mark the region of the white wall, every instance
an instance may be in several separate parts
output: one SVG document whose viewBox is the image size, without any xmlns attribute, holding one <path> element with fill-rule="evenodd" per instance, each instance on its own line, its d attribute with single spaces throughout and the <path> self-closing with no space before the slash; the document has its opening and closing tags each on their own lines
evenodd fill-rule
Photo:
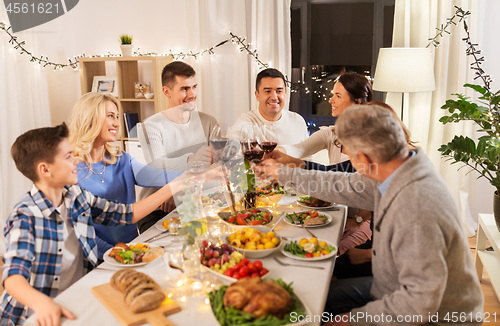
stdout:
<svg viewBox="0 0 500 326">
<path fill-rule="evenodd" d="M 37 27 L 16 34 L 21 39 L 26 35 L 35 35 L 38 44 L 37 54 L 48 55 L 51 61 L 65 63 L 69 57 L 85 52 L 86 55 L 113 53 L 120 53 L 118 38 L 121 33 L 133 34 L 134 38 L 134 48 L 161 53 L 168 53 L 171 48 L 174 53 L 203 50 L 229 38 L 229 31 L 248 38 L 253 44 L 262 45 L 259 50 L 260 58 L 286 73 L 290 71 L 290 41 L 283 37 L 282 30 L 289 36 L 289 1 L 275 0 L 271 1 L 217 0 L 198 1 L 154 0 L 143 2 L 128 0 L 85 0 L 78 3 L 76 7 L 61 17 Z M 200 88 L 198 104 L 201 110 L 213 115 L 224 125 L 231 125 L 236 117 L 254 107 L 253 82 L 259 69 L 252 58 L 244 53 L 239 53 L 236 46 L 230 43 L 215 50 L 216 55 L 211 57 L 205 56 L 197 61 L 191 58 L 184 60 L 193 66 L 197 72 Z M 74 104 L 80 95 L 79 72 L 66 68 L 62 71 L 44 68 L 41 81 L 48 83 L 51 116 L 54 125 L 67 120 Z M 287 14 L 285 19 L 278 17 L 283 13 Z"/>
</svg>

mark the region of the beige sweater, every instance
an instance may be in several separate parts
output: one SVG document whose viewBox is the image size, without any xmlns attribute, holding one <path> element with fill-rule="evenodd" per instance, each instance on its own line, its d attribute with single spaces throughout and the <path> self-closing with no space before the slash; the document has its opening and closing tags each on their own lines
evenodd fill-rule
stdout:
<svg viewBox="0 0 500 326">
<path fill-rule="evenodd" d="M 349 174 L 298 169 L 283 168 L 279 178 L 280 183 L 294 186 L 297 190 L 327 201 L 340 203 L 374 211 L 374 237 L 372 263 L 374 279 L 371 292 L 374 301 L 351 312 L 374 316 L 390 316 L 392 323 L 371 321 L 359 319 L 352 325 L 393 325 L 397 324 L 412 325 L 428 323 L 429 317 L 438 314 L 439 320 L 435 324 L 446 325 L 445 317 L 451 318 L 453 312 L 464 315 L 469 319 L 460 325 L 479 325 L 475 317 L 482 314 L 484 300 L 458 210 L 446 185 L 434 169 L 431 163 L 421 150 L 417 150 L 416 155 L 407 160 L 395 173 L 383 198 L 378 188 L 379 183 L 355 173 Z M 421 316 L 421 322 L 397 323 L 397 318 L 416 315 Z"/>
</svg>

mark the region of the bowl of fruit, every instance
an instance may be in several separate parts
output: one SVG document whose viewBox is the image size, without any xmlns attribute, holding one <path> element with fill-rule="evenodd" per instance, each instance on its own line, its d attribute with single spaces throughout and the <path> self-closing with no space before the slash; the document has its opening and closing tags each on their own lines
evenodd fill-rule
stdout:
<svg viewBox="0 0 500 326">
<path fill-rule="evenodd" d="M 221 278 L 232 283 L 241 278 L 259 277 L 264 278 L 268 276 L 269 272 L 259 260 L 251 261 L 247 258 L 244 258 L 242 254 L 236 251 L 227 244 L 223 244 L 219 246 L 211 244 L 207 241 L 203 241 L 201 249 L 201 263 L 204 269 L 209 272 L 215 274 Z"/>
<path fill-rule="evenodd" d="M 267 228 L 262 227 L 260 228 L 247 228 L 239 229 L 227 236 L 223 236 L 223 241 L 230 245 L 234 249 L 242 253 L 245 257 L 252 258 L 262 258 L 270 255 L 279 248 L 282 239 L 272 231 L 267 231 Z"/>
</svg>

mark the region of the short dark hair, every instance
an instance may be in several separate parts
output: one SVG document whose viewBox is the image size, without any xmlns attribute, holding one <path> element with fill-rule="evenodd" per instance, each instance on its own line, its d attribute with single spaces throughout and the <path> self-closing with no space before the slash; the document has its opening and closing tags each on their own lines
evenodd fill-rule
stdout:
<svg viewBox="0 0 500 326">
<path fill-rule="evenodd" d="M 258 92 L 262 77 L 263 78 L 269 77 L 274 78 L 281 78 L 286 86 L 286 83 L 284 75 L 278 70 L 273 68 L 267 68 L 258 73 L 257 77 L 256 78 L 256 92 L 257 90 Z"/>
<path fill-rule="evenodd" d="M 373 101 L 373 92 L 371 82 L 364 76 L 360 74 L 354 73 L 347 73 L 341 75 L 337 81 L 341 83 L 348 93 L 351 101 L 357 104 L 364 104 Z"/>
<path fill-rule="evenodd" d="M 57 154 L 57 148 L 64 138 L 68 138 L 68 129 L 65 123 L 58 125 L 59 126 L 34 129 L 28 131 L 18 137 L 15 141 L 11 148 L 11 155 L 15 163 L 18 170 L 29 179 L 34 182 L 38 182 L 38 175 L 35 167 L 41 162 L 53 163 L 54 158 Z"/>
<path fill-rule="evenodd" d="M 171 84 L 175 82 L 175 77 L 178 76 L 186 77 L 187 78 L 195 76 L 196 74 L 195 70 L 188 64 L 184 62 L 180 61 L 173 61 L 165 66 L 162 71 L 162 86 L 166 86 L 170 88 L 174 85 Z"/>
</svg>

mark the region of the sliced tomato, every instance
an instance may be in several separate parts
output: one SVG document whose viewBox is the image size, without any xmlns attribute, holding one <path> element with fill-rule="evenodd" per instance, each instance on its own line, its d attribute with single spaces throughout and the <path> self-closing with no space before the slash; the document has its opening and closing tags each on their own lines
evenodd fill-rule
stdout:
<svg viewBox="0 0 500 326">
<path fill-rule="evenodd" d="M 230 223 L 234 223 L 236 219 L 236 216 L 231 216 L 229 220 L 227 221 Z"/>
<path fill-rule="evenodd" d="M 263 225 L 263 222 L 259 220 L 253 220 L 255 221 L 251 221 L 247 224 L 250 225 Z"/>
<path fill-rule="evenodd" d="M 305 256 L 307 258 L 313 258 L 314 257 L 312 253 L 306 253 Z"/>
<path fill-rule="evenodd" d="M 252 214 L 248 213 L 245 213 L 247 214 L 238 214 L 237 217 L 239 218 L 241 217 L 242 219 L 246 219 Z"/>
<path fill-rule="evenodd" d="M 121 263 L 124 263 L 124 261 L 122 257 L 123 256 L 118 255 L 114 257 L 116 258 L 115 259 Z"/>
<path fill-rule="evenodd" d="M 316 211 L 310 211 L 310 214 L 309 215 L 313 218 L 318 216 L 320 214 Z"/>
<path fill-rule="evenodd" d="M 256 214 L 260 211 L 258 209 L 254 209 L 250 212 L 253 214 Z"/>
<path fill-rule="evenodd" d="M 269 222 L 269 218 L 270 214 L 268 211 L 264 216 L 263 219 L 267 222 Z"/>
<path fill-rule="evenodd" d="M 240 225 L 247 225 L 246 221 L 242 218 L 239 216 L 237 218 L 237 224 Z"/>
</svg>

